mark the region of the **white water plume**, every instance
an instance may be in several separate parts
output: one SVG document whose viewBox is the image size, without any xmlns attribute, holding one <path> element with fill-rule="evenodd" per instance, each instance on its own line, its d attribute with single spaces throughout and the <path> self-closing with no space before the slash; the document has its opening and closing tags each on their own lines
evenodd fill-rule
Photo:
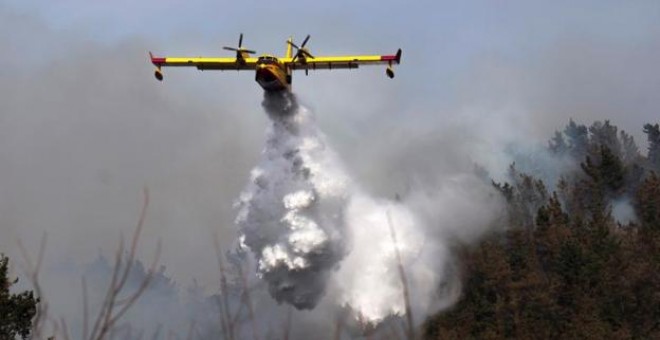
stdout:
<svg viewBox="0 0 660 340">
<path fill-rule="evenodd" d="M 250 181 L 237 202 L 238 214 L 236 222 L 240 229 L 240 247 L 251 250 L 257 262 L 257 275 L 268 284 L 271 296 L 279 302 L 286 302 L 300 309 L 313 309 L 328 291 L 329 304 L 351 313 L 353 320 L 363 328 L 371 327 L 391 316 L 403 316 L 406 312 L 406 303 L 410 303 L 414 312 L 426 315 L 440 298 L 440 284 L 445 272 L 448 255 L 443 242 L 427 242 L 427 236 L 420 221 L 402 202 L 370 198 L 350 179 L 336 154 L 328 145 L 323 134 L 317 128 L 310 112 L 297 104 L 293 94 L 270 94 L 266 93 L 263 105 L 272 121 L 260 162 L 252 171 Z M 399 270 L 399 265 L 406 269 L 406 276 L 411 286 L 408 301 L 403 297 L 404 286 Z M 396 255 L 397 249 L 401 258 L 400 263 Z"/>
<path fill-rule="evenodd" d="M 316 129 L 313 118 L 307 110 L 298 106 L 293 95 L 288 93 L 267 93 L 263 105 L 272 120 L 265 147 L 259 165 L 252 170 L 250 183 L 242 194 L 237 204 L 240 208 L 236 221 L 240 228 L 241 244 L 249 248 L 256 256 L 258 273 L 268 284 L 271 295 L 279 302 L 287 302 L 300 309 L 312 309 L 324 294 L 329 275 L 345 254 L 345 232 L 343 216 L 348 195 L 349 181 L 333 151 L 328 148 L 322 134 Z"/>
<path fill-rule="evenodd" d="M 352 247 L 333 279 L 339 304 L 351 310 L 356 318 L 362 323 L 362 327 L 372 327 L 390 316 L 403 316 L 406 312 L 406 303 L 410 304 L 416 313 L 426 315 L 432 304 L 438 300 L 438 286 L 443 273 L 442 266 L 448 257 L 436 242 L 427 242 L 427 236 L 421 227 L 420 223 L 411 210 L 399 202 L 373 199 L 362 193 L 354 193 L 346 212 L 346 222 L 349 228 Z M 399 272 L 399 264 L 404 268 L 408 287 L 405 287 Z M 408 289 L 408 303 L 404 299 L 404 289 Z M 397 256 L 397 251 L 400 257 L 400 264 Z"/>
</svg>

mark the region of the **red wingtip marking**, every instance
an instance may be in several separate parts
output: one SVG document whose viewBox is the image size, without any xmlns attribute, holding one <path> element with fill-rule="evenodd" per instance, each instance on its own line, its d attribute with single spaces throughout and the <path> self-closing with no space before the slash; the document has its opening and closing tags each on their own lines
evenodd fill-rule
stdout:
<svg viewBox="0 0 660 340">
<path fill-rule="evenodd" d="M 165 63 L 166 59 L 167 58 L 159 57 L 154 57 L 154 56 L 150 50 L 149 52 L 149 56 L 152 63 L 156 66 L 160 66 L 160 65 Z"/>
<path fill-rule="evenodd" d="M 150 58 L 152 63 L 157 66 L 161 66 L 160 65 L 165 63 L 166 62 L 166 58 L 162 57 L 155 57 L 150 53 Z"/>
<path fill-rule="evenodd" d="M 393 61 L 397 63 L 397 64 L 400 63 L 401 53 L 401 49 L 399 49 L 395 55 L 385 55 L 381 56 L 381 60 L 384 61 Z"/>
</svg>

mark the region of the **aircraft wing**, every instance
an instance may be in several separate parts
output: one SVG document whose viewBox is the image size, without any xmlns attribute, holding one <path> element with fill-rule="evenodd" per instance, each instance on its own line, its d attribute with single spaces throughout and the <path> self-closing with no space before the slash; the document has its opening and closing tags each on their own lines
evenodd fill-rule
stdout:
<svg viewBox="0 0 660 340">
<path fill-rule="evenodd" d="M 151 61 L 157 68 L 164 67 L 195 67 L 200 70 L 255 70 L 256 68 L 257 58 L 249 58 L 239 59 L 232 57 L 155 57 L 150 54 Z"/>
<path fill-rule="evenodd" d="M 352 56 L 317 56 L 313 58 L 306 58 L 303 60 L 299 58 L 287 60 L 283 61 L 294 70 L 342 69 L 348 69 L 357 68 L 361 65 L 371 65 L 386 64 L 384 65 L 400 64 L 401 50 L 400 48 L 395 55 L 374 55 Z"/>
</svg>

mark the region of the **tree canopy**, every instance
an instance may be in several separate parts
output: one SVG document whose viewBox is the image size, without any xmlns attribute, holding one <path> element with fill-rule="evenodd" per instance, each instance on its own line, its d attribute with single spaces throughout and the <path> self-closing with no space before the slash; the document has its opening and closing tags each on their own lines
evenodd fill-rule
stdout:
<svg viewBox="0 0 660 340">
<path fill-rule="evenodd" d="M 545 183 L 531 174 L 522 173 L 512 165 L 507 183 L 493 183 L 508 201 L 509 224 L 506 233 L 494 235 L 475 247 L 464 247 L 462 260 L 467 276 L 462 298 L 457 305 L 428 319 L 425 326 L 425 336 L 430 339 L 580 338 L 626 338 L 641 339 L 660 338 L 660 177 L 657 173 L 660 165 L 660 129 L 658 124 L 643 126 L 649 142 L 648 154 L 641 155 L 631 136 L 607 122 L 597 122 L 588 128 L 571 120 L 563 132 L 557 132 L 549 142 L 547 151 L 557 157 L 569 157 L 579 166 L 566 171 L 558 183 Z M 626 220 L 617 215 L 620 205 L 628 205 L 636 218 Z M 549 194 L 546 187 L 557 188 Z"/>
<path fill-rule="evenodd" d="M 10 280 L 8 276 L 9 262 L 9 258 L 0 253 L 0 340 L 14 340 L 16 336 L 20 336 L 25 339 L 30 335 L 32 320 L 36 313 L 38 300 L 34 296 L 32 291 L 26 291 L 15 294 L 10 293 L 10 289 L 18 280 Z"/>
</svg>

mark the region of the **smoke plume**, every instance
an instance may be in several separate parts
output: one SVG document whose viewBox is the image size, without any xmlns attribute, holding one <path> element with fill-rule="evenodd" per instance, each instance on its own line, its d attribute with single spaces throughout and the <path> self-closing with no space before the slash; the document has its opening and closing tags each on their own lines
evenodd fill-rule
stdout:
<svg viewBox="0 0 660 340">
<path fill-rule="evenodd" d="M 462 230 L 450 230 L 457 224 L 451 221 L 445 226 L 437 227 L 438 216 L 423 213 L 438 210 L 437 203 L 454 207 L 454 213 L 470 210 L 467 202 L 483 194 L 479 182 L 453 178 L 454 185 L 447 184 L 446 190 L 432 197 L 420 194 L 404 199 L 391 200 L 371 197 L 350 176 L 316 124 L 310 111 L 299 104 L 293 94 L 266 94 L 262 104 L 271 121 L 261 159 L 251 172 L 250 181 L 237 202 L 238 214 L 236 222 L 240 230 L 240 250 L 250 250 L 255 257 L 257 275 L 268 284 L 270 294 L 276 301 L 289 303 L 299 309 L 313 309 L 327 293 L 333 308 L 348 311 L 353 321 L 363 329 L 370 328 L 391 317 L 404 316 L 409 307 L 414 314 L 425 316 L 456 299 L 456 275 L 446 275 L 451 271 L 448 241 L 453 237 L 467 240 L 474 238 L 460 233 L 470 233 L 471 223 L 487 225 L 496 211 L 487 211 L 485 221 L 466 218 Z M 469 187 L 476 187 L 479 194 L 466 192 Z M 407 297 L 403 294 L 407 284 L 412 288 Z M 478 203 L 482 206 L 489 206 L 486 198 Z M 398 267 L 404 268 L 403 278 Z"/>
</svg>

